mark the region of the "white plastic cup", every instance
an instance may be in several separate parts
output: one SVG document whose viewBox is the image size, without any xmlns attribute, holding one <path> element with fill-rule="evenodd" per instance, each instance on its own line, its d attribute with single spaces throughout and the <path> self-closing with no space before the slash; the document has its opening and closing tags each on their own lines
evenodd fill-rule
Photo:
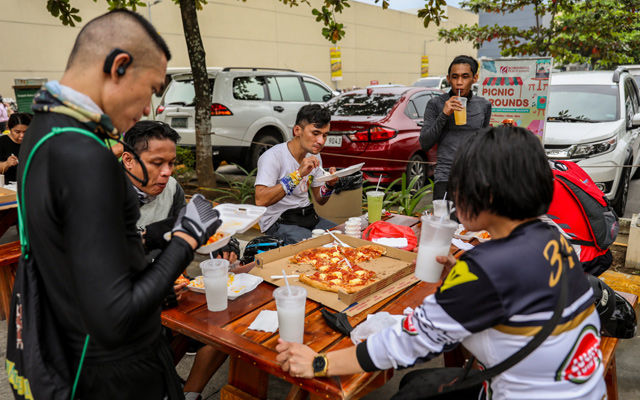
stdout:
<svg viewBox="0 0 640 400">
<path fill-rule="evenodd" d="M 361 217 L 350 217 L 348 221 L 351 222 L 355 222 L 359 224 L 361 224 L 362 220 Z"/>
<path fill-rule="evenodd" d="M 315 229 L 313 230 L 312 231 L 312 238 L 318 237 L 323 235 L 324 233 L 325 235 L 325 230 L 321 229 Z"/>
<path fill-rule="evenodd" d="M 276 303 L 278 318 L 280 337 L 285 341 L 297 343 L 303 343 L 305 311 L 307 294 L 307 290 L 301 287 L 292 285 L 288 287 L 284 286 L 276 288 L 273 293 Z"/>
<path fill-rule="evenodd" d="M 436 217 L 441 217 L 446 214 L 446 219 L 450 219 L 450 211 L 453 207 L 453 202 L 448 200 L 433 200 L 433 215 Z"/>
<path fill-rule="evenodd" d="M 228 305 L 227 300 L 227 289 L 228 277 L 229 261 L 224 259 L 215 259 L 211 260 L 206 260 L 200 263 L 200 267 L 203 273 L 203 277 L 208 310 L 213 312 L 222 311 L 226 309 Z"/>
<path fill-rule="evenodd" d="M 448 256 L 453 235 L 459 225 L 454 221 L 446 219 L 441 222 L 441 218 L 434 216 L 421 216 L 422 223 L 420 240 L 418 254 L 416 264 L 415 276 L 419 279 L 426 282 L 435 283 L 439 281 L 443 270 L 444 265 L 436 261 L 436 256 Z"/>
<path fill-rule="evenodd" d="M 5 177 L 4 175 L 0 175 L 0 187 L 4 187 L 5 185 Z"/>
<path fill-rule="evenodd" d="M 360 233 L 360 229 L 356 227 L 357 228 L 353 228 L 347 227 L 345 231 L 346 234 L 349 235 L 356 234 Z"/>
</svg>

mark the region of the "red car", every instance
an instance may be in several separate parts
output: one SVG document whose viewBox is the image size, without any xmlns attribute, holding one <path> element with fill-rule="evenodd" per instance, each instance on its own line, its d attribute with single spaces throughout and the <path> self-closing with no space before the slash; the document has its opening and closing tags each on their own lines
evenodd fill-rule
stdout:
<svg viewBox="0 0 640 400">
<path fill-rule="evenodd" d="M 436 145 L 425 154 L 419 143 L 419 138 L 426 104 L 433 97 L 438 96 L 445 92 L 434 88 L 414 87 L 378 87 L 346 92 L 325 103 L 332 115 L 331 130 L 321 154 L 325 168 L 334 166 L 340 169 L 359 163 L 366 162 L 362 169 L 365 179 L 376 184 L 381 176 L 381 183 L 390 183 L 406 173 L 409 181 L 416 176 L 421 176 L 419 187 L 422 187 L 433 174 L 436 158 Z M 430 161 L 431 165 L 416 163 L 416 161 Z"/>
</svg>

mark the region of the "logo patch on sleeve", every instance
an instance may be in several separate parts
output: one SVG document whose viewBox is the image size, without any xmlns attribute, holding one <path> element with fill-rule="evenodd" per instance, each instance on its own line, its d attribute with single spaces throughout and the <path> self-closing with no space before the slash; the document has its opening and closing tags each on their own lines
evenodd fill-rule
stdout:
<svg viewBox="0 0 640 400">
<path fill-rule="evenodd" d="M 469 282 L 478 280 L 477 276 L 469 271 L 468 264 L 464 261 L 457 261 L 457 262 L 449 273 L 440 289 L 441 293 L 450 288 L 461 284 Z"/>
<path fill-rule="evenodd" d="M 414 313 L 412 312 L 404 318 L 402 322 L 402 327 L 403 331 L 411 335 L 418 335 L 418 331 L 416 327 L 414 325 L 412 321 Z"/>
<path fill-rule="evenodd" d="M 566 380 L 578 384 L 588 381 L 594 373 L 600 364 L 602 356 L 600 348 L 600 338 L 595 327 L 590 325 L 584 327 L 573 346 L 571 350 L 556 373 L 556 381 Z"/>
</svg>

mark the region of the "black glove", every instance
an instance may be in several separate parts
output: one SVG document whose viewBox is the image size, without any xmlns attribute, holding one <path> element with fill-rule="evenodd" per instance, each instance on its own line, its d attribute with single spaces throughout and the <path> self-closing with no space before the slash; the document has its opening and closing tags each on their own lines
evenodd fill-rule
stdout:
<svg viewBox="0 0 640 400">
<path fill-rule="evenodd" d="M 182 209 L 173 228 L 172 232 L 183 232 L 195 239 L 199 247 L 203 245 L 218 229 L 222 222 L 219 218 L 219 212 L 213 209 L 212 204 L 208 201 L 200 194 L 196 194 L 191 200 L 186 207 Z"/>
<path fill-rule="evenodd" d="M 172 217 L 161 221 L 155 222 L 146 226 L 145 242 L 145 246 L 148 252 L 149 251 L 157 249 L 163 250 L 167 246 L 169 242 L 164 238 L 165 233 L 171 232 L 176 222 L 177 217 Z"/>
</svg>

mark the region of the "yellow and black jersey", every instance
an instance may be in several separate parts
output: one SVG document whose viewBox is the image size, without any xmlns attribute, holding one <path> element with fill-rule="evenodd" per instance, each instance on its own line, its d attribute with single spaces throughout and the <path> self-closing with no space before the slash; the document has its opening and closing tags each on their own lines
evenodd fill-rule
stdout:
<svg viewBox="0 0 640 400">
<path fill-rule="evenodd" d="M 549 338 L 531 354 L 515 366 L 492 380 L 485 395 L 492 399 L 525 399 L 548 398 L 577 399 L 602 399 L 605 393 L 600 345 L 600 322 L 593 303 L 591 289 L 578 260 L 568 242 L 544 222 L 537 220 L 518 226 L 508 237 L 481 244 L 461 257 L 436 293 L 430 296 L 398 325 L 373 335 L 357 349 L 358 359 L 362 367 L 368 370 L 407 367 L 429 359 L 461 343 L 472 352 L 484 367 L 489 368 L 504 360 L 528 343 L 552 315 L 560 295 L 561 285 L 562 263 L 568 263 L 569 295 L 559 323 Z M 563 260 L 560 252 L 561 246 L 571 252 L 571 257 Z"/>
</svg>

